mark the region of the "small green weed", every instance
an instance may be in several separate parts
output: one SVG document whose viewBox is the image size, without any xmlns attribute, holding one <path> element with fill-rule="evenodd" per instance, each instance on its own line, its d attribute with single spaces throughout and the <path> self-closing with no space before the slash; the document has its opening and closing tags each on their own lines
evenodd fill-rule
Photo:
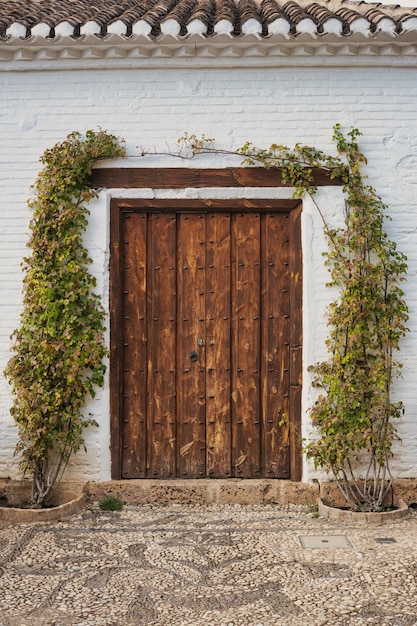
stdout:
<svg viewBox="0 0 417 626">
<path fill-rule="evenodd" d="M 102 498 L 98 503 L 100 509 L 104 511 L 121 511 L 123 508 L 123 502 L 119 498 L 112 496 L 107 496 Z"/>
</svg>

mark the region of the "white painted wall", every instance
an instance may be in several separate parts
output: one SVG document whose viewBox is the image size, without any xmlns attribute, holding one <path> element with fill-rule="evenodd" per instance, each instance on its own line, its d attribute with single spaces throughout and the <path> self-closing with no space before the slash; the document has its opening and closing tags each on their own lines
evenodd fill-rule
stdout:
<svg viewBox="0 0 417 626">
<path fill-rule="evenodd" d="M 215 137 L 220 148 L 234 149 L 248 140 L 265 147 L 272 142 L 294 145 L 298 141 L 316 146 L 328 152 L 335 151 L 331 139 L 333 125 L 338 122 L 345 127 L 358 126 L 364 134 L 361 145 L 369 160 L 369 179 L 389 206 L 393 220 L 387 224 L 389 234 L 409 257 L 409 276 L 405 286 L 410 312 L 410 333 L 404 341 L 401 359 L 404 364 L 403 377 L 395 387 L 395 394 L 405 402 L 406 412 L 399 429 L 403 441 L 392 465 L 395 475 L 417 477 L 416 443 L 417 371 L 416 275 L 417 271 L 417 217 L 415 206 L 417 187 L 417 68 L 327 68 L 323 68 L 169 69 L 11 72 L 0 74 L 0 183 L 2 203 L 0 213 L 0 368 L 2 372 L 9 356 L 9 335 L 17 325 L 21 302 L 21 259 L 26 252 L 30 214 L 25 202 L 40 166 L 38 159 L 43 150 L 62 140 L 70 131 L 101 127 L 126 139 L 128 158 L 121 165 L 144 167 L 213 167 L 240 163 L 235 158 L 202 156 L 191 162 L 180 161 L 165 155 L 140 156 L 143 150 L 162 152 L 176 149 L 176 139 L 185 131 Z M 303 215 L 304 291 L 304 357 L 303 424 L 305 437 L 310 431 L 307 411 L 314 398 L 306 368 L 309 364 L 326 356 L 324 344 L 326 329 L 323 312 L 332 295 L 324 287 L 327 277 L 321 254 L 324 244 L 320 219 L 312 203 L 305 200 Z M 79 453 L 66 473 L 67 478 L 105 480 L 110 477 L 109 435 L 109 394 L 108 383 L 88 407 L 101 426 L 87 433 L 88 454 Z M 94 262 L 93 270 L 99 280 L 98 286 L 107 307 L 108 283 L 109 196 L 127 196 L 126 191 L 101 192 L 99 199 L 91 203 L 91 217 L 87 239 Z M 11 399 L 6 381 L 0 377 L 0 476 L 15 476 L 17 471 L 13 454 L 16 438 L 14 423 L 9 414 Z M 323 187 L 318 196 L 321 208 L 332 223 L 340 222 L 343 203 L 341 190 Z M 245 190 L 222 190 L 155 191 L 160 197 L 170 195 L 232 197 L 245 194 Z M 286 197 L 289 190 L 248 190 L 248 195 L 263 197 Z M 322 475 L 305 464 L 304 480 Z M 153 192 L 142 190 L 142 196 Z"/>
</svg>

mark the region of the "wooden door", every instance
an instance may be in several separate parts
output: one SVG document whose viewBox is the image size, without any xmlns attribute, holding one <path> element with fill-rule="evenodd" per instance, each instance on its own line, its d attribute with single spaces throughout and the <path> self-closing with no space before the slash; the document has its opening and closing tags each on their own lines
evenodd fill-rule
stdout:
<svg viewBox="0 0 417 626">
<path fill-rule="evenodd" d="M 121 476 L 125 478 L 290 477 L 291 453 L 294 423 L 300 417 L 292 415 L 297 404 L 291 396 L 294 385 L 291 379 L 291 364 L 294 360 L 294 322 L 291 318 L 294 274 L 291 264 L 291 235 L 294 230 L 289 211 L 217 211 L 143 210 L 121 212 L 118 254 L 119 281 L 116 288 L 114 275 L 112 293 L 116 293 L 119 328 L 117 335 L 123 345 L 116 352 L 120 363 L 119 389 L 113 391 L 118 397 L 119 429 Z M 292 313 L 300 318 L 300 309 Z"/>
</svg>

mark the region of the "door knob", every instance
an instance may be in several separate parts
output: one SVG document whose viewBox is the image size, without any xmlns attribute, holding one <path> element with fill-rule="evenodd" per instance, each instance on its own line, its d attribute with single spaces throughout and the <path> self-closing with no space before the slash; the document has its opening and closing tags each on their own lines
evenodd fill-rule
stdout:
<svg viewBox="0 0 417 626">
<path fill-rule="evenodd" d="M 197 352 L 195 351 L 191 351 L 190 354 L 190 358 L 191 362 L 196 362 L 198 358 Z"/>
</svg>

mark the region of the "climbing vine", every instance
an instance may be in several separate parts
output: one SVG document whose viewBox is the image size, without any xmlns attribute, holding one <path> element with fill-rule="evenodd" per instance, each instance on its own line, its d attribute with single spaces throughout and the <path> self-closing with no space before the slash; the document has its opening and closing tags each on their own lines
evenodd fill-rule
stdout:
<svg viewBox="0 0 417 626">
<path fill-rule="evenodd" d="M 359 130 L 353 129 L 345 135 L 338 124 L 333 129 L 338 156 L 329 156 L 314 148 L 298 144 L 292 149 L 274 144 L 268 149 L 259 149 L 249 142 L 235 152 L 244 157 L 243 164 L 280 168 L 283 181 L 295 188 L 295 196 L 310 195 L 323 221 L 328 248 L 324 255 L 331 278 L 328 285 L 337 289 L 337 296 L 330 306 L 327 317 L 330 330 L 327 340 L 328 359 L 309 368 L 313 375 L 312 385 L 321 391 L 311 410 L 311 417 L 317 436 L 305 446 L 305 452 L 315 465 L 332 471 L 343 494 L 353 510 L 380 511 L 392 483 L 389 462 L 396 433 L 395 421 L 402 415 L 402 402 L 394 402 L 391 397 L 392 381 L 400 374 L 401 365 L 396 358 L 400 341 L 407 331 L 408 311 L 401 286 L 407 270 L 406 258 L 388 237 L 384 227 L 387 208 L 372 186 L 367 184 L 361 168 L 367 161 L 358 144 Z M 322 168 L 330 178 L 341 180 L 345 197 L 344 225 L 337 229 L 328 224 L 315 198 L 317 189 L 314 182 L 313 168 Z M 179 140 L 181 153 L 187 150 L 194 156 L 200 153 L 217 151 L 211 139 L 185 135 Z"/>
<path fill-rule="evenodd" d="M 87 226 L 88 210 L 85 205 L 96 195 L 89 187 L 89 179 L 94 162 L 100 159 L 124 155 L 124 147 L 115 137 L 104 132 L 87 131 L 85 138 L 76 132 L 69 134 L 65 141 L 46 151 L 40 159 L 44 166 L 34 185 L 35 197 L 27 203 L 34 212 L 30 227 L 31 235 L 28 245 L 32 253 L 24 259 L 23 308 L 19 327 L 12 335 L 14 353 L 7 365 L 5 372 L 14 393 L 14 401 L 11 412 L 18 426 L 19 440 L 16 450 L 20 457 L 23 470 L 33 475 L 32 505 L 40 508 L 51 495 L 71 455 L 85 445 L 84 429 L 97 423 L 82 412 L 87 396 L 94 396 L 96 386 L 102 386 L 105 369 L 103 359 L 108 354 L 103 339 L 105 314 L 98 295 L 93 292 L 96 282 L 88 270 L 91 260 L 81 238 Z"/>
</svg>

